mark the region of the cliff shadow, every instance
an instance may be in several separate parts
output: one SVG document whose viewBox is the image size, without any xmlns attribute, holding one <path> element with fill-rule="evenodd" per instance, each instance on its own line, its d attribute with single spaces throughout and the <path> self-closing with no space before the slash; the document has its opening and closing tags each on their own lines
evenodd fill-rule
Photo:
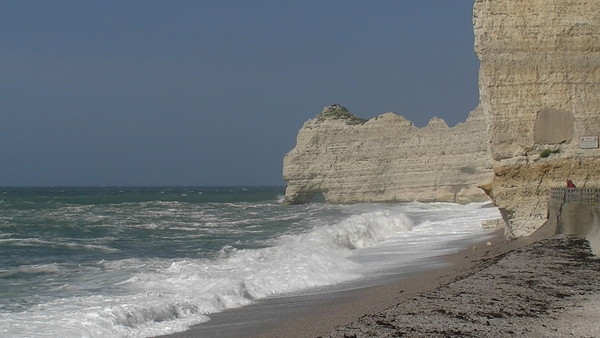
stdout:
<svg viewBox="0 0 600 338">
<path fill-rule="evenodd" d="M 316 191 L 312 196 L 309 201 L 309 203 L 326 203 L 326 200 L 323 192 L 321 191 Z"/>
</svg>

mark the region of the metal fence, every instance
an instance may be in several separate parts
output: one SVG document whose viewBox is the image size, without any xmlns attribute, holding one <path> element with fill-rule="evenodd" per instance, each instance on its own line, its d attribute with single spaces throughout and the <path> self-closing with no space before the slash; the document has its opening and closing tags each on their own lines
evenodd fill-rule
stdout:
<svg viewBox="0 0 600 338">
<path fill-rule="evenodd" d="M 552 188 L 550 191 L 549 205 L 560 205 L 565 203 L 574 202 L 579 202 L 600 203 L 600 189 L 590 188 Z"/>
</svg>

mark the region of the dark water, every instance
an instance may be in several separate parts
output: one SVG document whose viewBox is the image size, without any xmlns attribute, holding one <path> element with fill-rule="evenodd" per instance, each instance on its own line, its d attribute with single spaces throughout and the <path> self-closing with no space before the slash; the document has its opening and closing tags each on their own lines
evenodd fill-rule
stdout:
<svg viewBox="0 0 600 338">
<path fill-rule="evenodd" d="M 0 336 L 59 336 L 63 337 L 102 336 L 150 336 L 184 330 L 190 325 L 208 320 L 207 314 L 247 305 L 258 299 L 382 274 L 406 260 L 430 255 L 437 250 L 445 250 L 445 243 L 455 238 L 482 236 L 478 221 L 495 217 L 497 210 L 481 209 L 479 205 L 427 204 L 365 204 L 337 206 L 318 203 L 298 206 L 281 205 L 283 187 L 80 187 L 74 188 L 0 188 Z"/>
</svg>

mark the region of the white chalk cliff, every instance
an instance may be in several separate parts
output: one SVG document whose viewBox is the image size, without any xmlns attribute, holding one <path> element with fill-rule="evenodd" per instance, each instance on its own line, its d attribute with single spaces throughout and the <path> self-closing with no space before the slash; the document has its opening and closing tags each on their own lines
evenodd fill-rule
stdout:
<svg viewBox="0 0 600 338">
<path fill-rule="evenodd" d="M 337 203 L 405 201 L 434 201 L 467 202 L 488 200 L 487 196 L 477 186 L 483 179 L 491 176 L 487 148 L 486 125 L 481 111 L 473 111 L 465 122 L 450 129 L 442 119 L 433 118 L 426 127 L 418 128 L 401 116 L 391 113 L 384 114 L 367 121 L 356 117 L 340 105 L 327 106 L 319 115 L 304 124 L 298 133 L 296 146 L 284 157 L 283 176 L 287 182 L 286 199 L 288 203 L 307 203 L 315 194 L 322 193 L 327 202 Z"/>
<path fill-rule="evenodd" d="M 476 0 L 474 9 L 475 50 L 480 60 L 480 106 L 487 122 L 494 175 L 484 187 L 500 210 L 507 224 L 507 235 L 512 238 L 528 235 L 543 225 L 546 220 L 548 192 L 551 187 L 564 187 L 566 179 L 571 179 L 580 187 L 600 187 L 600 150 L 594 146 L 594 140 L 600 136 L 600 0 Z"/>
<path fill-rule="evenodd" d="M 507 237 L 522 237 L 532 233 L 546 222 L 549 188 L 565 186 L 566 179 L 571 179 L 580 187 L 600 187 L 600 150 L 597 145 L 600 134 L 600 0 L 476 0 L 474 4 L 475 51 L 481 62 L 479 79 L 480 105 L 463 124 L 450 129 L 442 120 L 433 119 L 428 126 L 419 129 L 400 116 L 389 113 L 367 121 L 358 119 L 339 106 L 328 107 L 319 116 L 305 123 L 298 135 L 297 146 L 284 158 L 284 177 L 287 181 L 286 200 L 291 203 L 306 203 L 315 193 L 322 192 L 327 201 L 338 203 L 373 201 L 447 201 L 466 202 L 484 199 L 477 185 L 485 191 L 500 210 L 506 225 Z"/>
</svg>

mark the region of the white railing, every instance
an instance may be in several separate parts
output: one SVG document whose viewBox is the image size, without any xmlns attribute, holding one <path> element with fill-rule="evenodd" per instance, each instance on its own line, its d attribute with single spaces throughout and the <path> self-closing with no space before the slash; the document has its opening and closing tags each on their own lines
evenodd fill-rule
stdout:
<svg viewBox="0 0 600 338">
<path fill-rule="evenodd" d="M 560 205 L 566 203 L 573 202 L 577 202 L 600 203 L 600 189 L 592 188 L 552 188 L 550 191 L 549 205 Z"/>
</svg>

